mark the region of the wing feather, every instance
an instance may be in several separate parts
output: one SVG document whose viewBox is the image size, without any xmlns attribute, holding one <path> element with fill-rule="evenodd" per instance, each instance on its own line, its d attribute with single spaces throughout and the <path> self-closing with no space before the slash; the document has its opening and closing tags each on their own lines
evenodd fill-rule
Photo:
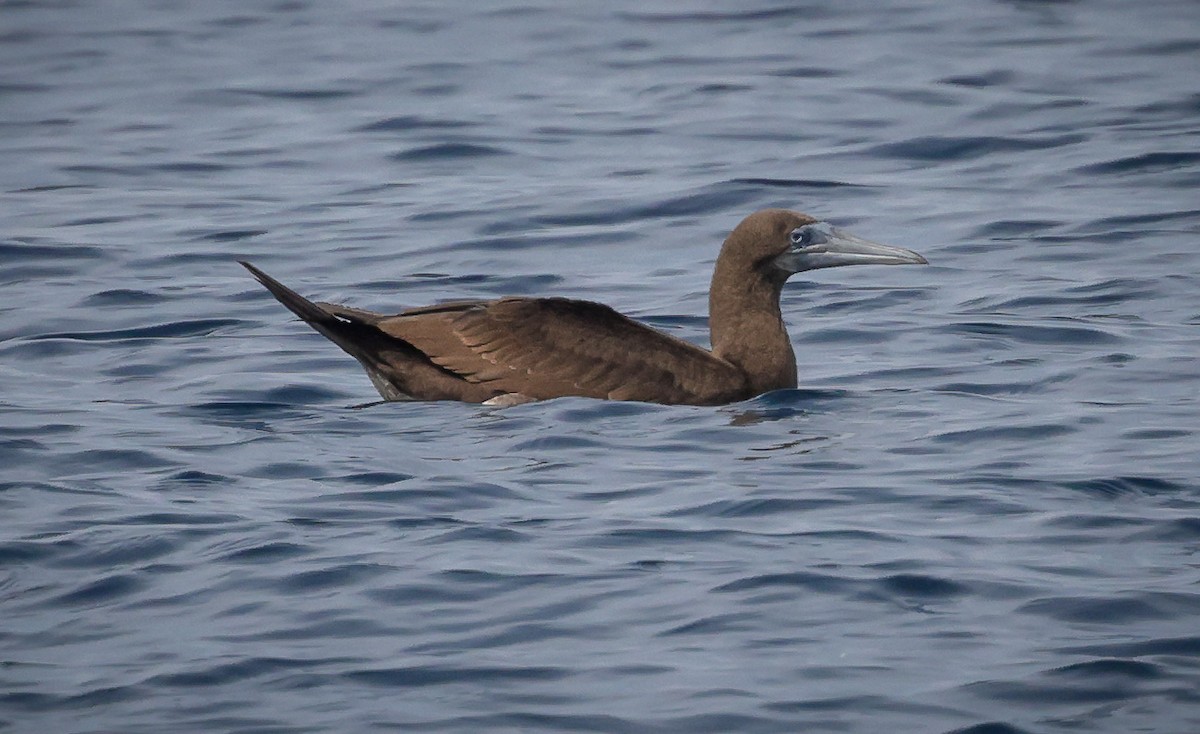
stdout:
<svg viewBox="0 0 1200 734">
<path fill-rule="evenodd" d="M 570 395 L 677 403 L 724 403 L 749 394 L 742 370 L 701 348 L 638 323 L 599 303 L 561 298 L 508 298 L 485 302 L 463 302 L 413 310 L 380 320 L 377 324 L 385 333 L 408 342 L 426 354 L 434 363 L 472 382 L 486 382 L 495 389 L 541 399 Z"/>
</svg>

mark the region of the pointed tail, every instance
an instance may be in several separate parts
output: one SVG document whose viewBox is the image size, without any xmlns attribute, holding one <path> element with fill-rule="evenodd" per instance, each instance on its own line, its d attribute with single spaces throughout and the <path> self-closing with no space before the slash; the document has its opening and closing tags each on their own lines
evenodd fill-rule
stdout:
<svg viewBox="0 0 1200 734">
<path fill-rule="evenodd" d="M 389 363 L 389 357 L 401 353 L 414 351 L 411 347 L 388 336 L 372 325 L 383 317 L 377 313 L 331 304 L 317 304 L 303 297 L 248 262 L 238 261 L 283 305 L 321 334 L 358 360 L 381 395 L 385 400 L 399 400 L 409 398 L 395 380 L 398 375 Z"/>
<path fill-rule="evenodd" d="M 374 322 L 344 314 L 342 307 L 329 304 L 317 304 L 305 298 L 246 261 L 239 261 L 278 301 L 313 328 L 359 361 L 371 372 L 375 367 L 380 351 L 391 340 L 370 324 Z M 372 315 L 378 320 L 380 315 L 354 309 L 344 309 L 352 314 Z"/>
<path fill-rule="evenodd" d="M 341 323 L 333 315 L 316 304 L 300 295 L 246 261 L 237 261 L 244 267 L 282 304 L 304 321 L 315 327 L 319 325 L 335 325 Z"/>
</svg>

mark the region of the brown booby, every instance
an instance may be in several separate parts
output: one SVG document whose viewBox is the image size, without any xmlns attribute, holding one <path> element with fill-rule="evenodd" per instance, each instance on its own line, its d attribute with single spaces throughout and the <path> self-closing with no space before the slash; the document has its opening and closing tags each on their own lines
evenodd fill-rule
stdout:
<svg viewBox="0 0 1200 734">
<path fill-rule="evenodd" d="M 780 310 L 781 288 L 792 274 L 821 268 L 863 264 L 927 264 L 926 259 L 914 251 L 866 241 L 802 213 L 769 208 L 749 215 L 727 236 L 716 262 L 709 295 L 711 351 L 648 327 L 598 303 L 574 299 L 511 297 L 485 301 L 461 301 L 411 309 L 392 315 L 307 300 L 247 262 L 241 262 L 285 307 L 358 360 L 384 400 L 452 400 L 499 405 L 569 396 L 675 404 L 715 405 L 743 400 L 769 391 L 797 386 L 796 359 Z"/>
</svg>

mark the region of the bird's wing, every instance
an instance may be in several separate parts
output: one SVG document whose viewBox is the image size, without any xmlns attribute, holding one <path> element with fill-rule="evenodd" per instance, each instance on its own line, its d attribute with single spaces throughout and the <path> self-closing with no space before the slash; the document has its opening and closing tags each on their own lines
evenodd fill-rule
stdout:
<svg viewBox="0 0 1200 734">
<path fill-rule="evenodd" d="M 507 298 L 493 301 L 452 303 L 411 310 L 375 322 L 382 331 L 415 346 L 437 365 L 475 383 L 484 383 L 500 391 L 540 399 L 572 395 L 600 398 L 671 403 L 722 403 L 748 396 L 745 375 L 739 368 L 692 344 L 657 331 L 624 316 L 603 304 L 562 298 Z"/>
</svg>

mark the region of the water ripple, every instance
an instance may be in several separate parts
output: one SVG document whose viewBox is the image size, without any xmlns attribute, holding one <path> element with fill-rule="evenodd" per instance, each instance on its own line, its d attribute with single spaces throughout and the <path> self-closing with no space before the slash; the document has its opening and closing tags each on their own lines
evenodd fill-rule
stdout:
<svg viewBox="0 0 1200 734">
<path fill-rule="evenodd" d="M 4 2 L 0 238 L 0 728 L 16 731 L 341 732 L 923 732 L 1196 731 L 1200 715 L 1198 404 L 1200 289 L 1195 16 L 1187 2 L 1113 2 L 655 4 L 149 3 Z M 603 301 L 689 343 L 708 344 L 707 288 L 722 239 L 749 210 L 792 207 L 928 255 L 929 268 L 833 268 L 792 278 L 782 298 L 802 385 L 715 409 L 567 399 L 501 409 L 451 403 L 379 403 L 356 361 L 296 321 L 234 263 L 250 257 L 305 294 L 383 311 L 456 299 L 559 295 Z"/>
<path fill-rule="evenodd" d="M 391 157 L 397 161 L 417 162 L 475 158 L 509 155 L 509 151 L 500 147 L 466 143 L 445 143 L 426 146 L 415 147 L 395 154 Z"/>
</svg>

